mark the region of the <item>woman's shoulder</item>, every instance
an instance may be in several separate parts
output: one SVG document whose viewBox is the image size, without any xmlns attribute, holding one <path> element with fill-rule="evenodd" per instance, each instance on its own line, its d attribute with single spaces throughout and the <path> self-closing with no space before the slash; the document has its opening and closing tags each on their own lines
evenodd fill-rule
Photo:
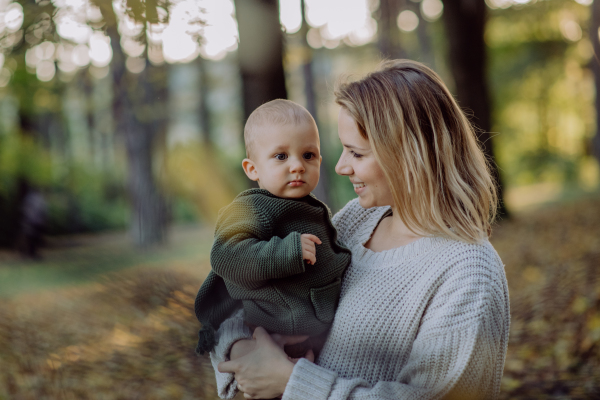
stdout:
<svg viewBox="0 0 600 400">
<path fill-rule="evenodd" d="M 450 240 L 450 246 L 448 246 L 446 257 L 450 260 L 465 262 L 476 265 L 481 264 L 485 265 L 492 264 L 498 267 L 498 266 L 503 267 L 502 261 L 493 246 L 488 239 L 483 239 L 476 243 L 471 243 L 455 240 Z"/>
<path fill-rule="evenodd" d="M 367 239 L 379 220 L 390 208 L 389 206 L 381 207 L 364 208 L 360 205 L 358 197 L 351 200 L 338 212 L 333 216 L 332 221 L 333 225 L 338 230 L 339 240 L 347 246 L 351 245 L 352 239 L 360 238 L 364 235 Z"/>
<path fill-rule="evenodd" d="M 445 280 L 465 282 L 470 281 L 476 281 L 480 284 L 486 285 L 491 284 L 504 286 L 506 281 L 504 266 L 498 254 L 487 238 L 477 243 L 468 243 L 449 239 L 443 251 L 439 254 L 440 264 L 444 266 L 442 275 L 445 275 Z"/>
</svg>

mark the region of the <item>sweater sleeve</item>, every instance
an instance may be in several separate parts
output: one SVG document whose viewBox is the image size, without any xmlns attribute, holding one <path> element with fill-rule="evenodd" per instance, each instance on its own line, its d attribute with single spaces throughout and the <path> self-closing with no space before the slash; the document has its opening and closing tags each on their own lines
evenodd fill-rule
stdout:
<svg viewBox="0 0 600 400">
<path fill-rule="evenodd" d="M 245 288 L 254 289 L 263 285 L 266 280 L 285 278 L 305 271 L 300 234 L 299 232 L 293 232 L 283 238 L 271 236 L 268 221 L 255 210 L 246 204 L 238 202 L 233 204 L 219 218 L 210 258 L 213 271 L 225 279 Z"/>
<path fill-rule="evenodd" d="M 423 317 L 408 360 L 394 381 L 382 381 L 371 384 L 362 378 L 348 379 L 342 378 L 332 371 L 302 359 L 295 366 L 283 396 L 283 400 L 320 399 L 439 399 L 443 398 L 460 399 L 494 399 L 498 394 L 508 339 L 509 317 L 508 292 L 502 266 L 497 269 L 499 259 L 492 265 L 466 266 L 446 277 L 432 298 Z"/>
<path fill-rule="evenodd" d="M 239 310 L 222 323 L 217 331 L 216 336 L 217 344 L 210 353 L 211 362 L 214 369 L 217 387 L 217 391 L 220 398 L 227 399 L 232 399 L 238 392 L 234 374 L 230 373 L 222 373 L 218 371 L 217 367 L 220 362 L 229 361 L 229 354 L 234 343 L 242 339 L 251 339 L 252 333 L 248 327 L 244 323 L 243 310 Z"/>
</svg>

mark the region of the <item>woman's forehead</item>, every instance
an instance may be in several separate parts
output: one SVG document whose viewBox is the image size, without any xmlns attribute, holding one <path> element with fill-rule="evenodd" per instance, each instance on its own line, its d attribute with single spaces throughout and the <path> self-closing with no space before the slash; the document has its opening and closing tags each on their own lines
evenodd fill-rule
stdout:
<svg viewBox="0 0 600 400">
<path fill-rule="evenodd" d="M 363 151 L 368 150 L 371 148 L 369 141 L 362 136 L 354 119 L 348 111 L 341 107 L 338 120 L 338 134 L 343 146 L 349 148 Z"/>
</svg>

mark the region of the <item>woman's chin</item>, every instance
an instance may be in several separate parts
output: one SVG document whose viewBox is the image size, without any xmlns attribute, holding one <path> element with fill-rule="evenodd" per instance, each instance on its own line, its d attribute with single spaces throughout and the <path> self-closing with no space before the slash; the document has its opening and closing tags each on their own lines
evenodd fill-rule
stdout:
<svg viewBox="0 0 600 400">
<path fill-rule="evenodd" d="M 359 196 L 359 203 L 361 206 L 362 207 L 366 209 L 369 208 L 376 206 L 373 201 L 369 199 L 365 196 Z"/>
</svg>

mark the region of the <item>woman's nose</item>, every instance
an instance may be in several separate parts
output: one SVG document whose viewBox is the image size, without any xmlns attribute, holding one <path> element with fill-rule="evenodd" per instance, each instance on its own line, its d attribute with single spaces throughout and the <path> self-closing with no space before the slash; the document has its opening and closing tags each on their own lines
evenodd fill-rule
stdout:
<svg viewBox="0 0 600 400">
<path fill-rule="evenodd" d="M 353 171 L 351 166 L 347 161 L 347 159 L 344 153 L 342 153 L 335 167 L 335 172 L 339 175 L 345 176 L 350 175 L 352 175 Z"/>
</svg>

